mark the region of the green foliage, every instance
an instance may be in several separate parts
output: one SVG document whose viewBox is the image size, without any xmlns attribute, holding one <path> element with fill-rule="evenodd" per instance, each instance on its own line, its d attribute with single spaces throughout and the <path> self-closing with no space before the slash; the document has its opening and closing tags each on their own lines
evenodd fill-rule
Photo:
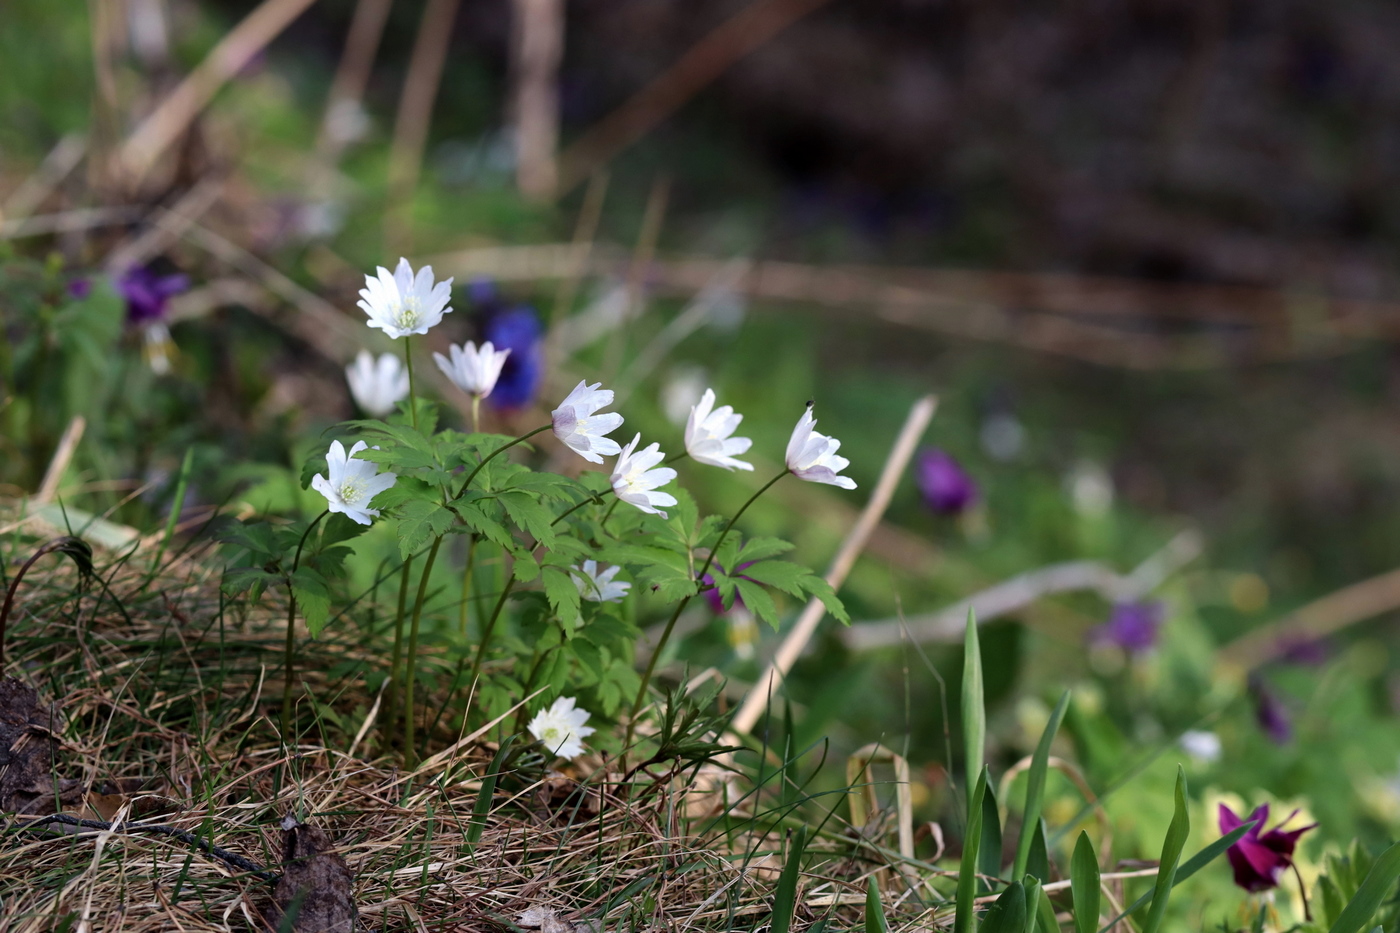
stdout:
<svg viewBox="0 0 1400 933">
<path fill-rule="evenodd" d="M 1175 811 L 1163 845 L 1151 903 L 1147 918 L 1143 925 L 1143 933 L 1155 933 L 1162 923 L 1171 891 L 1174 886 L 1180 857 L 1190 830 L 1190 820 L 1186 804 L 1186 780 L 1184 771 L 1179 766 L 1175 794 Z"/>
<path fill-rule="evenodd" d="M 1020 877 L 1026 873 L 1030 862 L 1035 834 L 1041 830 L 1040 812 L 1044 793 L 1050 748 L 1069 703 L 1070 693 L 1065 691 L 1045 727 L 1032 759 L 1032 763 L 1027 773 L 1027 786 L 1023 818 L 1013 870 L 1013 877 Z M 1042 834 L 1041 840 L 1040 869 L 1044 871 L 1044 839 Z M 1042 880 L 1048 880 L 1047 875 L 1041 874 Z"/>
<path fill-rule="evenodd" d="M 1082 830 L 1076 842 L 1071 861 L 1071 887 L 1073 903 L 1073 913 L 1076 933 L 1096 933 L 1101 901 L 1100 872 L 1096 854 L 1087 833 Z"/>
</svg>

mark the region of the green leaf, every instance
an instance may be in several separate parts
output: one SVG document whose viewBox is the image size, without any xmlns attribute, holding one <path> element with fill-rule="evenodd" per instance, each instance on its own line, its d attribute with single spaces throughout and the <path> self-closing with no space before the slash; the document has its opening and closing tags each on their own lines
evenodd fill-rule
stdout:
<svg viewBox="0 0 1400 933">
<path fill-rule="evenodd" d="M 1022 933 L 1036 933 L 1037 922 L 1042 900 L 1044 896 L 1040 879 L 1028 874 L 1022 880 L 1026 909 L 1026 918 Z M 1058 925 L 1051 927 L 1049 933 L 1058 933 Z"/>
<path fill-rule="evenodd" d="M 873 876 L 868 878 L 865 920 L 865 933 L 889 933 L 889 929 L 878 887 Z"/>
<path fill-rule="evenodd" d="M 983 677 L 977 624 L 974 610 L 969 609 L 965 632 L 964 661 L 961 697 L 961 712 L 963 732 L 967 788 L 972 788 L 983 769 L 986 726 L 983 690 Z M 973 813 L 969 797 L 969 817 Z"/>
<path fill-rule="evenodd" d="M 989 786 L 985 790 L 982 806 L 982 829 L 979 848 L 978 869 L 979 873 L 993 878 L 1000 876 L 1003 843 L 998 804 L 993 787 Z M 982 881 L 983 891 L 993 890 L 991 881 Z"/>
<path fill-rule="evenodd" d="M 535 558 L 531 549 L 523 547 L 511 548 L 514 559 L 512 571 L 514 578 L 520 582 L 531 582 L 540 575 L 540 564 Z"/>
<path fill-rule="evenodd" d="M 1071 859 L 1071 887 L 1074 919 L 1076 933 L 1093 933 L 1097 930 L 1101 900 L 1101 886 L 1100 871 L 1093 845 L 1086 832 L 1081 831 Z"/>
<path fill-rule="evenodd" d="M 1013 882 L 993 904 L 984 917 L 980 928 L 983 933 L 1025 933 L 1027 914 L 1026 893 L 1023 885 L 1019 882 Z"/>
<path fill-rule="evenodd" d="M 1185 881 L 1222 854 L 1249 831 L 1255 825 L 1251 820 L 1212 843 L 1204 847 L 1194 856 L 1178 868 L 1172 883 L 1173 888 Z M 1099 933 L 1108 933 L 1125 917 L 1145 905 L 1155 892 L 1146 892 L 1099 930 Z"/>
<path fill-rule="evenodd" d="M 423 500 L 414 500 L 404 504 L 400 510 L 397 530 L 401 554 L 404 559 L 421 549 L 430 539 L 446 533 L 452 527 L 455 517 L 451 511 L 436 503 Z"/>
<path fill-rule="evenodd" d="M 546 597 L 561 621 L 571 627 L 580 614 L 580 596 L 577 586 L 567 572 L 555 567 L 545 567 L 542 574 L 542 583 Z"/>
<path fill-rule="evenodd" d="M 291 579 L 291 589 L 304 620 L 313 637 L 318 637 L 326 625 L 329 619 L 331 601 L 329 591 L 324 578 L 304 567 L 297 570 Z"/>
<path fill-rule="evenodd" d="M 794 545 L 784 540 L 772 537 L 754 537 L 745 542 L 737 554 L 735 568 L 740 564 L 752 561 L 757 561 L 785 553 L 793 549 Z"/>
<path fill-rule="evenodd" d="M 1027 786 L 1023 820 L 1012 876 L 1019 878 L 1026 873 L 1034 834 L 1039 825 L 1041 808 L 1047 773 L 1050 748 L 1069 703 L 1070 693 L 1066 690 L 1051 715 L 1034 753 L 1027 774 Z"/>
<path fill-rule="evenodd" d="M 516 542 L 507 528 L 488 513 L 479 502 L 458 499 L 453 504 L 457 513 L 469 528 L 496 544 L 507 550 L 512 549 Z"/>
<path fill-rule="evenodd" d="M 538 542 L 548 548 L 553 546 L 555 539 L 555 532 L 552 526 L 553 514 L 544 506 L 528 493 L 520 492 L 506 491 L 500 493 L 497 498 L 511 519 Z"/>
<path fill-rule="evenodd" d="M 735 585 L 749 610 L 758 618 L 766 622 L 775 630 L 779 627 L 780 621 L 776 607 L 768 593 L 761 586 L 741 578 L 734 578 Z"/>
<path fill-rule="evenodd" d="M 809 574 L 804 580 L 804 588 L 813 596 L 820 600 L 829 613 L 844 624 L 849 625 L 851 621 L 849 614 L 842 602 L 825 579 L 815 574 Z"/>
<path fill-rule="evenodd" d="M 440 490 L 417 477 L 400 475 L 393 486 L 375 496 L 373 501 L 374 507 L 381 509 L 391 509 L 408 501 L 421 500 L 436 503 L 442 498 Z"/>
<path fill-rule="evenodd" d="M 1036 828 L 1032 838 L 1029 857 L 1027 861 L 1027 875 L 1033 877 L 1042 882 L 1048 881 L 1050 874 L 1050 865 L 1046 842 L 1045 820 L 1042 816 L 1037 822 Z"/>
<path fill-rule="evenodd" d="M 770 560 L 755 563 L 739 572 L 742 576 L 757 582 L 772 586 L 797 598 L 801 598 L 805 596 L 804 579 L 812 574 L 808 569 L 790 562 Z"/>
<path fill-rule="evenodd" d="M 465 836 L 467 845 L 472 846 L 479 844 L 493 800 L 497 782 L 517 736 L 512 735 L 506 737 L 501 743 L 493 757 L 481 784 Z"/>
<path fill-rule="evenodd" d="M 969 816 L 959 871 L 959 877 L 956 893 L 956 909 L 953 933 L 969 933 L 976 929 L 975 901 L 978 891 L 977 867 L 979 863 L 979 851 L 982 832 L 983 802 L 989 783 L 989 772 L 984 765 L 975 783 L 975 788 L 969 799 Z"/>
<path fill-rule="evenodd" d="M 801 863 L 807 840 L 808 827 L 804 824 L 791 834 L 788 857 L 781 874 L 775 894 L 769 933 L 788 933 L 794 916 L 797 900 L 797 888 L 800 875 Z"/>
<path fill-rule="evenodd" d="M 1358 933 L 1371 919 L 1391 891 L 1400 875 L 1400 842 L 1386 849 L 1375 861 L 1354 897 L 1350 900 L 1330 929 L 1329 933 Z"/>
<path fill-rule="evenodd" d="M 1173 885 L 1182 850 L 1189 834 L 1190 820 L 1186 805 L 1186 781 L 1183 770 L 1179 764 L 1175 793 L 1175 811 L 1167 832 L 1162 851 L 1150 909 L 1141 933 L 1155 933 L 1161 924 Z"/>
</svg>

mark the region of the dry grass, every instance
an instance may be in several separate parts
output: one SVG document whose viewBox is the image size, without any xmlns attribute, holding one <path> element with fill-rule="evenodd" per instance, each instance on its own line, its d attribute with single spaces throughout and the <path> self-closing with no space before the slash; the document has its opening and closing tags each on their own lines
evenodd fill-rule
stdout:
<svg viewBox="0 0 1400 933">
<path fill-rule="evenodd" d="M 60 825 L 26 826 L 33 818 L 4 817 L 0 856 L 0 929 L 22 933 L 51 929 L 227 931 L 277 929 L 265 917 L 272 887 L 261 877 L 204 851 L 209 843 L 273 873 L 280 870 L 281 820 L 290 813 L 327 831 L 353 872 L 362 930 L 506 930 L 527 922 L 552 931 L 755 929 L 769 924 L 786 829 L 796 824 L 796 804 L 820 814 L 840 806 L 841 794 L 804 798 L 800 788 L 773 789 L 784 773 L 772 766 L 758 788 L 742 770 L 695 765 L 623 783 L 598 760 L 569 775 L 546 771 L 538 752 L 519 755 L 503 775 L 475 846 L 467 835 L 495 746 L 482 735 L 405 773 L 390 758 L 375 758 L 377 698 L 366 691 L 364 671 L 379 659 L 349 636 L 301 642 L 307 690 L 299 709 L 303 735 L 294 748 L 283 744 L 270 715 L 279 696 L 284 618 L 272 595 L 259 607 L 231 605 L 219 594 L 216 562 L 196 550 L 172 556 L 152 576 L 150 550 L 97 562 L 111 592 L 81 583 L 71 564 L 49 556 L 21 583 L 9 637 L 10 671 L 61 704 L 64 747 L 60 776 L 82 780 L 87 802 L 65 812 L 90 820 L 127 821 L 117 830 Z M 824 919 L 840 927 L 861 923 L 866 874 L 884 867 L 878 851 L 833 817 L 811 851 L 819 850 L 804 875 L 794 929 Z M 885 869 L 891 920 L 930 922 L 927 885 L 909 886 Z M 8 576 L 39 539 L 32 525 L 1 540 Z M 457 736 L 438 734 L 436 751 Z M 181 838 L 152 825 L 195 834 Z"/>
</svg>

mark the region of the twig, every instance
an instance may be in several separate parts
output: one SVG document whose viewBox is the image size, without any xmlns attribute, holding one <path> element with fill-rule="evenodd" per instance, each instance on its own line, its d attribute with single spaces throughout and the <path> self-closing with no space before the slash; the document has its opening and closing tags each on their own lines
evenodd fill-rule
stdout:
<svg viewBox="0 0 1400 933">
<path fill-rule="evenodd" d="M 312 4 L 315 0 L 266 0 L 221 39 L 206 57 L 138 127 L 121 147 L 116 160 L 134 184 L 139 182 L 155 162 L 181 135 L 227 81 L 236 75 L 264 48 Z"/>
<path fill-rule="evenodd" d="M 698 42 L 657 78 L 576 140 L 560 157 L 558 195 L 564 195 L 638 140 L 742 58 L 756 50 L 792 24 L 825 4 L 828 0 L 755 0 Z"/>
<path fill-rule="evenodd" d="M 1157 587 L 1166 578 L 1199 556 L 1202 546 L 1200 535 L 1193 530 L 1183 531 L 1128 575 L 1120 575 L 1110 567 L 1098 561 L 1076 561 L 1054 564 L 1024 573 L 995 585 L 934 613 L 903 620 L 897 619 L 857 624 L 842 632 L 841 636 L 848 649 L 859 651 L 897 645 L 907 637 L 923 642 L 961 639 L 969 609 L 974 610 L 980 624 L 1011 614 L 1047 596 L 1057 593 L 1084 590 L 1096 591 L 1112 602 L 1139 598 Z"/>
<path fill-rule="evenodd" d="M 87 150 L 87 140 L 82 134 L 71 133 L 62 137 L 41 163 L 37 170 L 7 197 L 0 208 L 0 220 L 6 221 L 6 225 L 17 223 L 25 218 L 46 199 L 56 186 L 64 180 L 81 161 Z"/>
<path fill-rule="evenodd" d="M 42 505 L 52 500 L 77 448 L 85 431 L 86 419 L 81 414 L 73 416 L 63 433 L 46 471 L 38 491 L 32 500 L 34 505 Z"/>
<path fill-rule="evenodd" d="M 913 405 L 887 459 L 874 491 L 856 523 L 844 540 L 825 578 L 833 589 L 839 589 L 884 513 L 923 433 L 933 416 L 937 406 L 936 396 L 924 396 Z M 732 728 L 739 733 L 749 733 L 760 718 L 772 692 L 787 674 L 825 615 L 824 604 L 812 598 L 780 646 L 773 660 L 754 686 L 733 720 Z"/>
<path fill-rule="evenodd" d="M 167 222 L 154 225 L 132 239 L 119 245 L 110 252 L 103 265 L 108 274 L 118 274 L 135 266 L 141 265 L 167 248 L 171 242 L 177 239 L 217 202 L 223 191 L 226 178 L 218 174 L 202 179 L 181 197 L 167 212 Z"/>
<path fill-rule="evenodd" d="M 413 49 L 399 104 L 390 154 L 388 183 L 389 203 L 385 215 L 385 235 L 391 251 L 408 252 L 411 221 L 411 202 L 417 186 L 433 109 L 460 0 L 427 0 Z"/>
<path fill-rule="evenodd" d="M 558 179 L 556 156 L 559 128 L 558 71 L 563 52 L 565 15 L 563 0 L 513 0 L 512 70 L 514 125 L 517 185 L 524 197 L 542 202 L 553 198 Z"/>
<path fill-rule="evenodd" d="M 351 23 L 342 55 L 328 95 L 326 110 L 318 133 L 316 152 L 321 167 L 333 166 L 349 140 L 343 126 L 361 104 L 393 0 L 359 0 Z"/>
<path fill-rule="evenodd" d="M 78 818 L 64 814 L 54 814 L 23 823 L 22 830 L 29 832 L 51 824 L 65 825 L 105 832 L 118 832 L 128 834 L 138 834 L 145 833 L 166 836 L 196 847 L 205 853 L 224 862 L 233 867 L 272 883 L 279 879 L 279 875 L 237 854 L 216 846 L 194 833 L 163 824 L 135 824 L 124 822 L 116 823 Z"/>
<path fill-rule="evenodd" d="M 0 221 L 0 239 L 13 239 L 25 237 L 74 232 L 98 227 L 124 224 L 139 218 L 145 213 L 145 208 L 138 206 L 117 206 L 119 207 L 77 209 L 12 220 Z"/>
</svg>

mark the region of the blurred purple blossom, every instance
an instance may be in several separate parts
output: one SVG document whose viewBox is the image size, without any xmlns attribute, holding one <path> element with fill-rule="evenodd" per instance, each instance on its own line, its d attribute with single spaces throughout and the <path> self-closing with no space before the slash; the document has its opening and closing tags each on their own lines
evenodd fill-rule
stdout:
<svg viewBox="0 0 1400 933">
<path fill-rule="evenodd" d="M 1111 644 L 1131 654 L 1140 654 L 1155 647 L 1165 613 L 1163 604 L 1155 601 L 1145 602 L 1128 602 L 1115 604 L 1107 621 L 1093 630 L 1090 640 L 1096 644 Z"/>
<path fill-rule="evenodd" d="M 716 614 L 724 614 L 725 610 L 722 597 L 718 589 L 714 587 L 715 581 L 711 573 L 706 573 L 702 578 L 702 584 L 711 588 L 703 590 L 703 596 Z M 744 602 L 736 591 L 731 605 L 731 609 L 736 606 L 743 606 Z M 741 564 L 736 568 L 736 572 L 742 571 L 752 565 L 755 561 L 750 561 Z M 715 566 L 721 573 L 725 573 L 724 568 L 716 563 Z M 744 580 L 751 580 L 751 578 L 739 574 Z"/>
<path fill-rule="evenodd" d="M 1296 638 L 1286 642 L 1283 647 L 1281 658 L 1288 662 L 1304 666 L 1317 666 L 1325 663 L 1330 655 L 1329 647 L 1323 639 Z"/>
<path fill-rule="evenodd" d="M 1260 681 L 1255 680 L 1250 683 L 1250 691 L 1254 699 L 1256 720 L 1259 726 L 1274 743 L 1281 745 L 1289 743 L 1293 736 L 1293 727 L 1292 718 L 1285 705 L 1276 694 Z"/>
<path fill-rule="evenodd" d="M 1275 827 L 1267 831 L 1262 831 L 1269 816 L 1269 804 L 1263 804 L 1253 811 L 1246 819 L 1242 819 L 1222 802 L 1218 812 L 1219 829 L 1222 834 L 1228 834 L 1246 822 L 1253 821 L 1254 825 L 1227 850 L 1227 857 L 1233 869 L 1236 884 L 1250 893 L 1257 893 L 1277 887 L 1283 874 L 1293 863 L 1293 854 L 1300 836 L 1315 827 L 1316 823 L 1288 831 L 1281 829 L 1297 814 L 1297 810 Z"/>
<path fill-rule="evenodd" d="M 68 282 L 66 291 L 70 297 L 77 300 L 82 300 L 87 298 L 92 292 L 92 281 L 85 277 L 76 277 Z"/>
<path fill-rule="evenodd" d="M 511 350 L 488 402 L 496 408 L 513 409 L 525 407 L 533 401 L 543 377 L 543 324 L 534 309 L 523 304 L 507 308 L 494 284 L 488 280 L 475 280 L 468 286 L 468 294 L 476 313 L 484 319 L 481 336 L 498 350 Z"/>
<path fill-rule="evenodd" d="M 915 481 L 928 507 L 939 514 L 958 515 L 978 499 L 978 488 L 974 480 L 950 454 L 938 448 L 925 448 L 919 452 L 915 465 Z"/>
<path fill-rule="evenodd" d="M 117 289 L 125 301 L 127 322 L 131 324 L 145 324 L 163 320 L 166 314 L 167 304 L 170 298 L 187 290 L 190 285 L 189 277 L 182 274 L 159 275 L 147 267 L 137 267 L 127 271 L 117 282 Z"/>
</svg>

